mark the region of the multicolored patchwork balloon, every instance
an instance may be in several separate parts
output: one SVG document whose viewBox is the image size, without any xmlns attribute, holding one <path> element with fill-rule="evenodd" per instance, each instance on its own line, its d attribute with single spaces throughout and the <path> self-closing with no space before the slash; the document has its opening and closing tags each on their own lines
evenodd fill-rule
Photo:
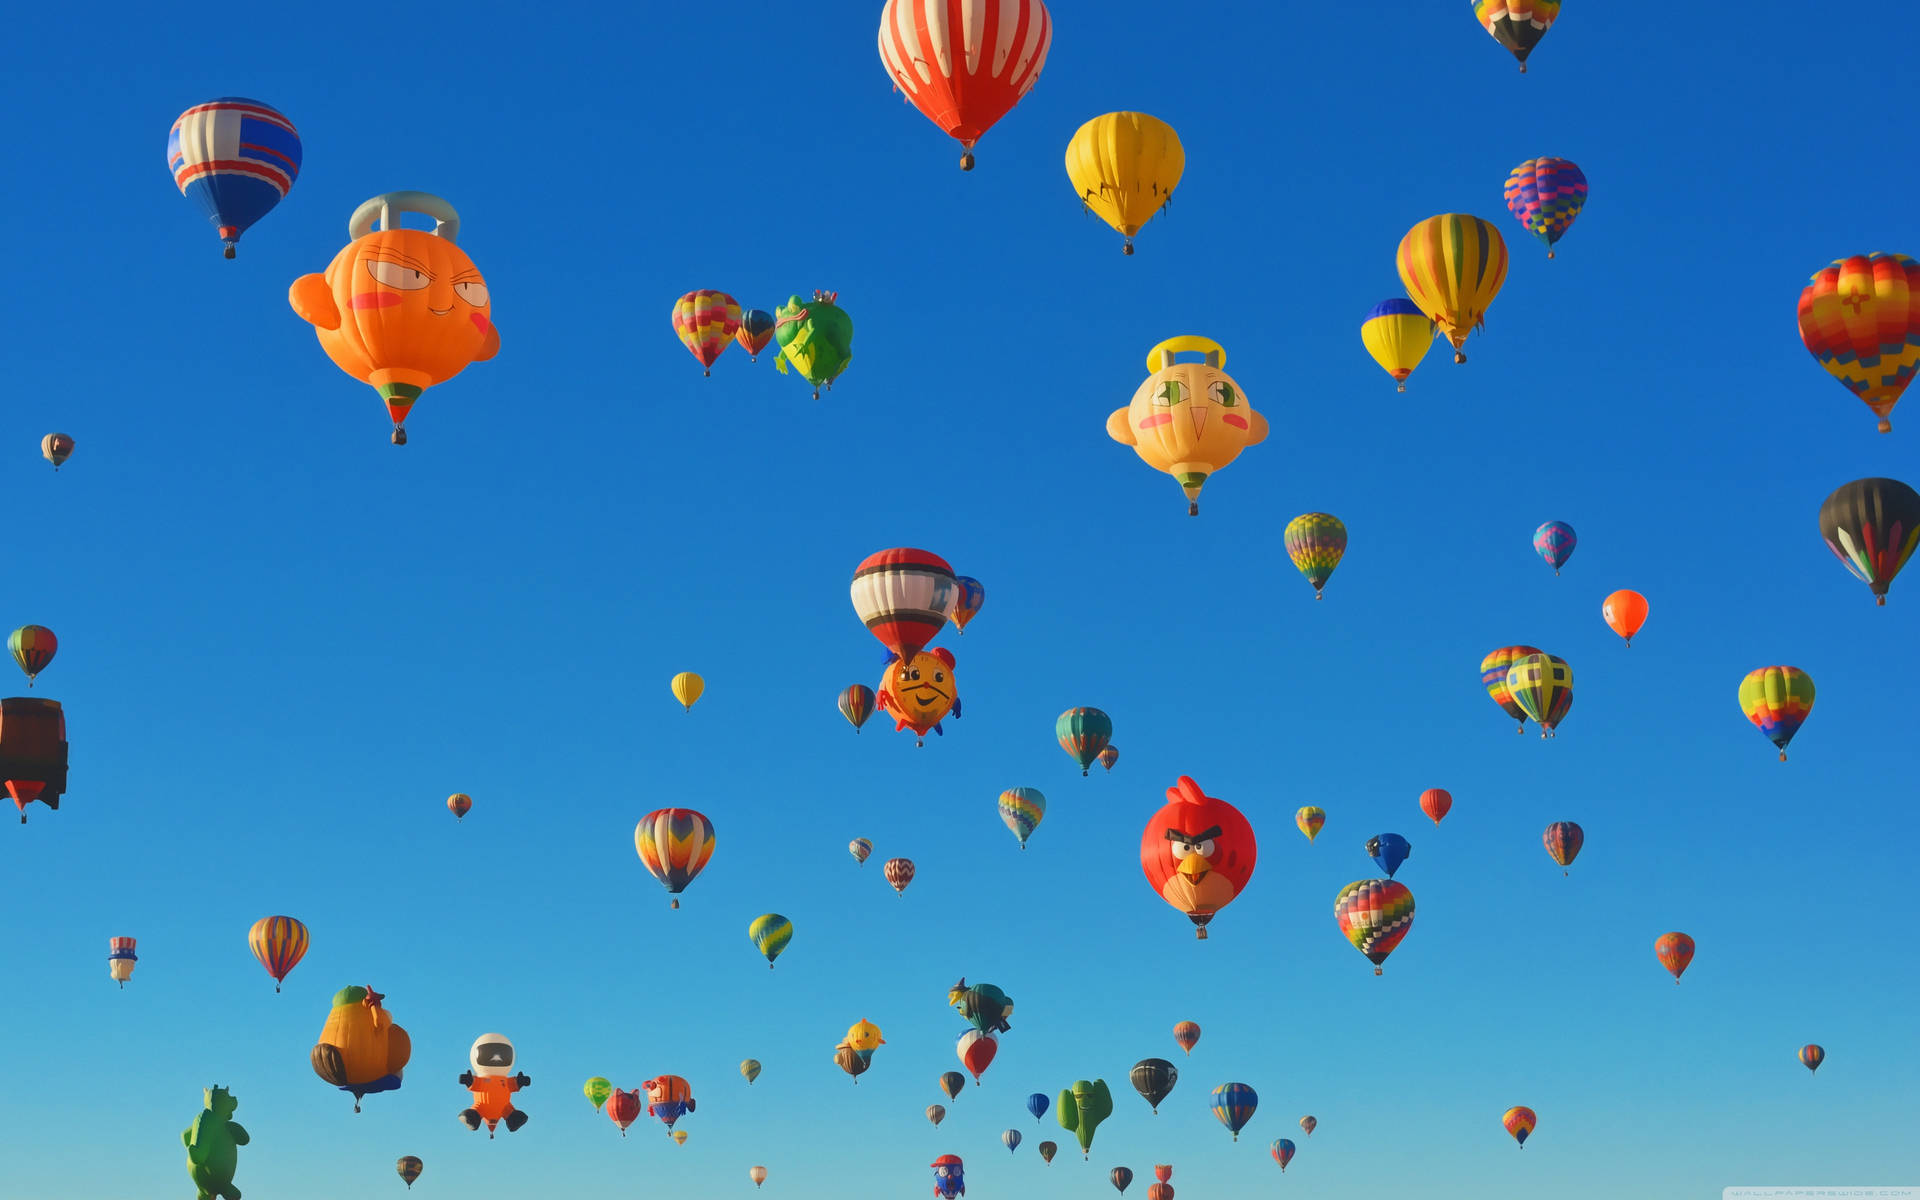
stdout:
<svg viewBox="0 0 1920 1200">
<path fill-rule="evenodd" d="M 1786 748 L 1809 715 L 1815 699 L 1815 686 L 1810 676 L 1799 668 L 1790 666 L 1770 666 L 1757 669 L 1744 678 L 1739 689 L 1739 703 L 1744 714 L 1780 751 L 1780 761 L 1787 761 Z"/>
<path fill-rule="evenodd" d="M 1588 181 L 1577 165 L 1563 158 L 1544 157 L 1526 160 L 1511 171 L 1505 185 L 1505 198 L 1508 208 L 1524 227 L 1548 247 L 1548 259 L 1555 257 L 1553 247 L 1577 218 L 1588 198 Z"/>
<path fill-rule="evenodd" d="M 1351 882 L 1338 893 L 1334 910 L 1338 926 L 1347 939 L 1374 964 L 1376 976 L 1383 974 L 1382 963 L 1403 940 L 1413 921 L 1415 905 L 1412 893 L 1403 885 L 1391 879 L 1372 879 Z"/>
<path fill-rule="evenodd" d="M 1253 1088 L 1243 1083 L 1231 1082 L 1214 1087 L 1209 1100 L 1212 1114 L 1232 1133 L 1235 1143 L 1239 1133 L 1255 1114 L 1259 1098 Z"/>
<path fill-rule="evenodd" d="M 1473 215 L 1444 213 L 1421 222 L 1405 235 L 1397 251 L 1397 269 L 1409 297 L 1456 349 L 1455 363 L 1465 363 L 1464 345 L 1470 333 L 1483 326 L 1487 309 L 1502 287 L 1507 273 L 1508 256 L 1503 238 L 1491 224 Z"/>
<path fill-rule="evenodd" d="M 1326 513 L 1309 513 L 1293 518 L 1283 530 L 1283 543 L 1293 564 L 1314 587 L 1316 600 L 1321 599 L 1324 585 L 1343 557 L 1348 541 L 1347 528 L 1338 518 Z"/>
<path fill-rule="evenodd" d="M 1550 521 L 1538 527 L 1533 539 L 1533 548 L 1554 570 L 1557 577 L 1561 568 L 1570 558 L 1577 544 L 1575 533 L 1571 526 L 1562 521 Z"/>
<path fill-rule="evenodd" d="M 1822 535 L 1832 553 L 1858 578 L 1869 585 L 1879 605 L 1884 605 L 1890 584 L 1915 551 L 1920 539 L 1920 496 L 1910 486 L 1893 479 L 1876 477 L 1852 481 L 1833 492 L 1822 505 L 1819 517 Z"/>
<path fill-rule="evenodd" d="M 1516 1106 L 1506 1110 L 1501 1119 L 1504 1128 L 1522 1148 L 1536 1126 L 1537 1120 L 1534 1111 L 1524 1106 Z"/>
<path fill-rule="evenodd" d="M 1475 15 L 1488 32 L 1518 60 L 1520 73 L 1526 73 L 1528 57 L 1559 15 L 1562 0 L 1474 0 Z"/>
<path fill-rule="evenodd" d="M 1316 806 L 1306 806 L 1299 809 L 1296 814 L 1296 825 L 1305 836 L 1312 842 L 1317 839 L 1317 834 L 1324 825 L 1326 818 L 1324 810 Z"/>
<path fill-rule="evenodd" d="M 684 345 L 703 366 L 705 376 L 711 376 L 711 367 L 735 337 L 741 323 L 741 307 L 734 298 L 722 292 L 702 289 L 687 293 L 676 301 L 671 316 L 673 329 Z"/>
<path fill-rule="evenodd" d="M 1558 865 L 1568 868 L 1577 856 L 1584 843 L 1584 832 L 1576 822 L 1555 822 L 1548 825 L 1543 834 L 1543 843 L 1548 853 Z M 1563 869 L 1563 875 L 1569 873 Z"/>
<path fill-rule="evenodd" d="M 1656 939 L 1655 948 L 1656 957 L 1664 968 L 1673 976 L 1677 985 L 1694 956 L 1695 944 L 1692 938 L 1681 932 L 1669 932 Z"/>
<path fill-rule="evenodd" d="M 1573 697 L 1573 678 L 1570 667 L 1563 659 L 1542 653 L 1535 653 L 1519 660 L 1508 670 L 1507 687 L 1516 704 L 1541 727 L 1543 739 L 1556 736 L 1557 726 L 1569 712 Z"/>
<path fill-rule="evenodd" d="M 998 799 L 998 810 L 1002 820 L 1020 841 L 1021 850 L 1025 850 L 1028 839 L 1044 817 L 1046 806 L 1045 795 L 1036 788 L 1016 787 L 1002 792 Z"/>
<path fill-rule="evenodd" d="M 1088 707 L 1076 707 L 1061 714 L 1056 720 L 1056 736 L 1060 745 L 1083 769 L 1083 776 L 1089 775 L 1090 766 L 1106 747 L 1112 736 L 1113 728 L 1111 718 L 1100 709 Z"/>
<path fill-rule="evenodd" d="M 1363 344 L 1374 359 L 1397 383 L 1399 392 L 1405 392 L 1407 379 L 1424 358 L 1433 343 L 1436 330 L 1434 322 L 1413 302 L 1404 298 L 1392 298 L 1373 307 L 1363 319 L 1361 330 Z"/>
<path fill-rule="evenodd" d="M 984 605 L 985 591 L 980 581 L 971 577 L 956 576 L 955 582 L 958 589 L 958 598 L 950 618 L 956 629 L 963 636 L 967 625 Z"/>
<path fill-rule="evenodd" d="M 1491 698 L 1501 710 L 1518 722 L 1516 733 L 1523 733 L 1528 714 L 1513 697 L 1507 685 L 1507 677 L 1512 666 L 1523 659 L 1541 653 L 1536 647 L 1523 645 L 1498 648 L 1483 658 L 1480 668 L 1482 683 Z"/>
<path fill-rule="evenodd" d="M 671 908 L 679 908 L 678 894 L 704 869 L 714 852 L 716 841 L 714 827 L 704 815 L 692 809 L 667 808 L 650 812 L 638 822 L 635 832 L 636 851 L 644 866 L 672 894 Z"/>
<path fill-rule="evenodd" d="M 1878 432 L 1891 432 L 1890 413 L 1920 366 L 1920 262 L 1901 254 L 1876 253 L 1839 259 L 1813 276 L 1799 298 L 1797 314 L 1802 342 L 1823 368 L 1879 416 Z"/>
</svg>

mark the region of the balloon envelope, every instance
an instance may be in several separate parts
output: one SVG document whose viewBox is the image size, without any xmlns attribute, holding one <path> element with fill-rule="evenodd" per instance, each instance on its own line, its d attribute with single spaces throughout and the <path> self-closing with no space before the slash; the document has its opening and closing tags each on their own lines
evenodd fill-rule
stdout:
<svg viewBox="0 0 1920 1200">
<path fill-rule="evenodd" d="M 1568 230 L 1583 208 L 1589 193 L 1588 181 L 1577 165 L 1563 158 L 1546 157 L 1526 160 L 1511 171 L 1505 184 L 1505 198 L 1509 210 L 1522 225 L 1548 248 L 1548 258 L 1554 257 L 1553 247 Z"/>
<path fill-rule="evenodd" d="M 1404 885 L 1388 878 L 1351 882 L 1336 896 L 1335 915 L 1338 926 L 1351 943 L 1375 965 L 1375 975 L 1382 974 L 1381 965 L 1406 936 L 1414 917 L 1414 897 Z"/>
<path fill-rule="evenodd" d="M 1786 761 L 1786 748 L 1809 715 L 1815 699 L 1815 684 L 1806 672 L 1791 666 L 1767 666 L 1749 673 L 1740 684 L 1738 698 L 1742 712 L 1780 751 L 1780 761 Z"/>
<path fill-rule="evenodd" d="M 963 146 L 962 168 L 971 170 L 976 142 L 1032 89 L 1044 66 L 1053 36 L 1050 15 L 1042 0 L 1011 0 L 982 6 L 962 0 L 887 0 L 881 15 L 878 42 L 880 56 L 895 87 L 920 112 Z"/>
<path fill-rule="evenodd" d="M 179 192 L 199 203 L 224 244 L 226 258 L 234 258 L 238 238 L 286 197 L 300 173 L 303 156 L 302 142 L 295 127 L 282 113 L 259 101 L 238 97 L 221 97 L 183 111 L 170 130 L 167 147 L 168 164 Z"/>
<path fill-rule="evenodd" d="M 1548 825 L 1543 834 L 1543 843 L 1548 853 L 1558 865 L 1568 868 L 1577 856 L 1584 843 L 1584 832 L 1576 822 L 1555 822 Z"/>
<path fill-rule="evenodd" d="M 1655 948 L 1656 957 L 1675 979 L 1676 985 L 1694 957 L 1695 943 L 1688 935 L 1678 932 L 1669 932 L 1656 939 Z"/>
<path fill-rule="evenodd" d="M 1638 592 L 1622 589 L 1612 593 L 1603 601 L 1602 616 L 1608 625 L 1631 646 L 1631 639 L 1643 626 L 1648 614 L 1648 603 L 1645 597 Z"/>
<path fill-rule="evenodd" d="M 1361 328 L 1363 344 L 1374 359 L 1398 384 L 1398 391 L 1406 391 L 1405 381 L 1424 358 L 1434 341 L 1436 326 L 1419 306 L 1404 298 L 1393 298 L 1378 304 L 1365 315 Z"/>
<path fill-rule="evenodd" d="M 1178 1075 L 1177 1067 L 1166 1059 L 1148 1058 L 1135 1064 L 1130 1073 L 1130 1083 L 1157 1114 L 1157 1105 L 1164 1100 L 1176 1086 Z"/>
<path fill-rule="evenodd" d="M 1424 791 L 1419 798 L 1419 804 L 1423 812 L 1437 825 L 1449 813 L 1452 803 L 1452 795 L 1446 789 L 1432 788 Z"/>
<path fill-rule="evenodd" d="M 1533 539 L 1533 545 L 1536 551 L 1558 575 L 1561 567 L 1569 560 L 1577 545 L 1577 538 L 1572 526 L 1560 521 L 1549 521 L 1538 527 Z"/>
<path fill-rule="evenodd" d="M 1536 1117 L 1532 1109 L 1522 1106 L 1516 1106 L 1507 1110 L 1502 1117 L 1502 1125 L 1522 1148 L 1536 1126 Z"/>
<path fill-rule="evenodd" d="M 1850 572 L 1868 585 L 1882 606 L 1892 580 L 1912 556 L 1920 537 L 1920 495 L 1901 481 L 1877 477 L 1853 481 L 1834 491 L 1822 505 L 1819 516 L 1820 529 L 1827 546 Z"/>
<path fill-rule="evenodd" d="M 1308 513 L 1295 518 L 1283 529 L 1283 543 L 1293 564 L 1314 588 L 1316 599 L 1321 596 L 1323 587 L 1343 557 L 1348 541 L 1347 528 L 1338 518 L 1326 513 Z"/>
<path fill-rule="evenodd" d="M 1368 840 L 1366 847 L 1367 853 L 1390 879 L 1410 854 L 1412 848 L 1406 838 L 1394 833 L 1382 833 Z"/>
<path fill-rule="evenodd" d="M 1247 1084 L 1234 1082 L 1220 1085 L 1213 1089 L 1210 1099 L 1212 1113 L 1233 1135 L 1233 1140 L 1237 1141 L 1237 1134 L 1254 1115 L 1258 1102 L 1257 1093 Z"/>
<path fill-rule="evenodd" d="M 1084 206 L 1124 236 L 1125 253 L 1132 254 L 1132 236 L 1169 202 L 1184 170 L 1184 150 L 1173 128 L 1152 115 L 1135 112 L 1113 112 L 1090 120 L 1077 130 L 1066 151 L 1065 164 L 1069 177 Z"/>
<path fill-rule="evenodd" d="M 1326 819 L 1326 811 L 1316 806 L 1306 806 L 1299 809 L 1296 814 L 1296 825 L 1310 842 L 1315 840 Z"/>
<path fill-rule="evenodd" d="M 1878 432 L 1891 432 L 1890 414 L 1920 366 L 1920 262 L 1901 254 L 1876 253 L 1839 259 L 1813 275 L 1799 298 L 1797 314 L 1802 343 L 1827 372 L 1879 416 Z"/>
<path fill-rule="evenodd" d="M 1444 213 L 1419 223 L 1404 236 L 1397 253 L 1397 267 L 1408 296 L 1456 348 L 1456 362 L 1465 362 L 1463 348 L 1468 336 L 1483 325 L 1487 309 L 1502 287 L 1507 273 L 1507 251 L 1503 239 L 1491 224 L 1473 215 Z"/>
</svg>

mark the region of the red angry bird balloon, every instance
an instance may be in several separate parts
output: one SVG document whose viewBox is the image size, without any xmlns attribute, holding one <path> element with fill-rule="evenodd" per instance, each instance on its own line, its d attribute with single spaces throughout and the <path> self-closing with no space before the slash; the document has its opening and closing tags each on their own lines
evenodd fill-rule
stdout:
<svg viewBox="0 0 1920 1200">
<path fill-rule="evenodd" d="M 1206 796 L 1190 777 L 1182 776 L 1175 787 L 1168 789 L 1168 803 L 1154 815 L 1144 831 L 1141 846 L 1141 865 L 1148 881 L 1166 902 L 1185 913 L 1196 926 L 1196 938 L 1207 939 L 1206 927 L 1217 911 L 1232 901 L 1244 890 L 1257 864 L 1257 843 L 1249 822 L 1239 810 L 1221 800 Z"/>
</svg>

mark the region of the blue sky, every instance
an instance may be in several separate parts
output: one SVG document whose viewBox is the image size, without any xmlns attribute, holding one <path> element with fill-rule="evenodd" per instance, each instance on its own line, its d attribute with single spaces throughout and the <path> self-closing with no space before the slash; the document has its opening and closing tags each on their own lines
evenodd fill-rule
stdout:
<svg viewBox="0 0 1920 1200">
<path fill-rule="evenodd" d="M 956 147 L 890 91 L 873 45 L 878 4 L 580 13 L 530 26 L 504 8 L 289 15 L 109 9 L 90 33 L 28 13 L 0 89 L 15 116 L 4 426 L 17 536 L 5 620 L 54 627 L 62 650 L 34 691 L 66 705 L 73 761 L 68 802 L 0 835 L 13 908 L 0 951 L 15 997 L 8 1069 L 11 1194 L 131 1200 L 184 1186 L 179 1138 L 209 1083 L 231 1085 L 252 1136 L 236 1180 L 251 1198 L 396 1193 L 395 1156 L 424 1158 L 418 1195 L 745 1194 L 752 1163 L 784 1200 L 928 1188 L 935 1155 L 960 1153 L 978 1197 L 1109 1196 L 1108 1168 L 1170 1162 L 1187 1197 L 1298 1187 L 1328 1197 L 1702 1196 L 1733 1183 L 1920 1183 L 1904 1113 L 1914 1099 L 1913 964 L 1897 871 L 1917 753 L 1901 719 L 1920 601 L 1902 581 L 1882 610 L 1819 543 L 1817 505 L 1850 478 L 1914 475 L 1912 411 L 1887 435 L 1797 344 L 1793 305 L 1806 276 L 1840 254 L 1916 247 L 1904 110 L 1870 101 L 1871 61 L 1781 0 L 1707 27 L 1575 0 L 1522 75 L 1457 2 L 1361 24 L 1112 0 L 1095 14 L 1063 3 L 1041 83 L 958 173 Z M 501 354 L 424 397 L 397 451 L 373 392 L 333 367 L 283 296 L 334 255 L 358 202 L 403 187 L 446 196 L 492 290 Z M 853 566 L 888 545 L 926 546 L 986 583 L 988 605 L 954 649 L 965 714 L 923 750 L 876 722 L 856 737 L 832 707 L 840 687 L 878 678 L 880 653 L 846 598 Z M 1393 249 L 1410 224 L 1446 210 L 1495 219 L 1514 261 L 1466 367 L 1436 349 L 1400 396 L 1358 343 L 1359 316 L 1398 289 Z M 1148 347 L 1182 332 L 1212 336 L 1273 436 L 1207 485 L 1202 516 L 1102 428 L 1140 381 Z M 258 96 L 294 119 L 307 147 L 299 185 L 229 261 L 162 161 L 172 116 L 218 95 Z M 792 293 L 835 288 L 856 325 L 854 364 L 825 397 L 731 349 L 706 380 L 669 329 L 672 299 L 706 286 L 768 309 Z M 1139 831 L 1182 772 L 1249 813 L 1263 849 L 1252 886 L 1200 943 L 1139 875 Z M 1171 213 L 1144 230 L 1136 257 L 1075 202 L 1060 156 L 1081 121 L 1131 107 L 1175 125 L 1189 161 Z M 403 1090 L 351 1108 L 306 1062 L 333 991 L 371 982 L 415 1043 Z M 1375 874 L 1361 844 L 1386 829 L 1409 836 L 1416 926 L 1376 979 L 1331 916 L 1339 886 Z M 1542 645 L 1575 667 L 1576 705 L 1555 742 L 1519 737 L 1478 688 L 1479 657 L 1512 641 Z M 922 1116 L 963 1026 L 944 996 L 959 975 L 1001 985 L 1018 1005 L 998 1060 L 935 1131 Z M 521 1046 L 531 1124 L 490 1144 L 455 1123 L 469 1042 L 497 1028 Z M 1578 161 L 1593 197 L 1552 263 L 1501 206 L 1507 170 L 1542 153 Z M 637 817 L 674 803 L 710 814 L 720 849 L 675 913 L 632 851 Z M 1103 1075 L 1118 1094 L 1092 1154 L 1041 1166 L 1024 1096 Z M 1809 670 L 1819 698 L 1784 767 L 1735 705 L 1740 677 L 1773 662 Z M 623 1142 L 578 1090 L 595 1073 L 626 1087 L 667 1071 L 694 1083 L 684 1148 L 643 1120 Z M 1318 605 L 1279 545 L 1286 519 L 1316 509 L 1343 517 L 1353 544 Z M 1053 717 L 1076 703 L 1112 713 L 1121 765 L 1085 780 L 1052 742 Z M 253 919 L 301 916 L 315 944 L 279 996 L 244 946 Z M 1014 784 L 1046 791 L 1047 819 L 1022 855 L 992 802 Z M 867 1017 L 888 1039 L 856 1087 L 830 1061 L 843 1030 Z M 1233 1079 L 1262 1097 L 1237 1145 L 1205 1110 L 1208 1089 Z M 1154 1118 L 1125 1079 L 1142 1056 L 1172 1056 L 1182 1080 Z M 1645 592 L 1653 612 L 1631 651 L 1598 618 L 1615 587 Z M 746 922 L 773 909 L 798 931 L 772 974 L 746 943 Z M 1580 548 L 1557 579 L 1528 544 L 1543 520 L 1573 523 Z M 1565 879 L 1538 840 L 1552 819 L 1580 821 L 1588 844 Z M 1678 989 L 1651 954 L 1670 928 L 1700 944 Z M 138 936 L 141 964 L 124 992 L 105 973 L 108 937 Z M 57 477 L 34 454 L 55 427 L 79 442 Z M 710 681 L 691 717 L 666 692 L 683 668 Z M 1541 1118 L 1524 1153 L 1498 1126 L 1513 1103 Z M 1438 830 L 1414 806 L 1429 785 L 1457 798 Z M 920 864 L 903 898 L 878 873 L 893 853 Z M 1316 845 L 1291 825 L 1303 803 L 1330 813 Z M 1301 1145 L 1283 1184 L 1265 1150 L 1280 1135 Z M 1876 40 L 1911 41 L 1915 17 L 1888 9 Z M 1190 1017 L 1206 1032 L 1183 1058 L 1169 1030 Z M 1830 1052 L 1815 1078 L 1793 1056 L 1811 1040 Z M 460 826 L 440 806 L 456 789 L 476 799 Z"/>
</svg>

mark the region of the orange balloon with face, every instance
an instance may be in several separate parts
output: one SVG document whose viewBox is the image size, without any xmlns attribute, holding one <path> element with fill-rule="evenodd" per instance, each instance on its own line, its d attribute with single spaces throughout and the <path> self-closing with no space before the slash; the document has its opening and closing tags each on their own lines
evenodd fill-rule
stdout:
<svg viewBox="0 0 1920 1200">
<path fill-rule="evenodd" d="M 424 389 L 452 378 L 472 362 L 490 360 L 499 350 L 499 335 L 491 319 L 490 299 L 485 281 L 467 254 L 456 245 L 459 217 L 445 200 L 420 192 L 395 192 L 376 197 L 359 206 L 349 223 L 350 241 L 323 273 L 303 275 L 289 289 L 289 302 L 297 314 L 314 326 L 322 348 L 343 371 L 375 387 L 387 405 L 394 427 L 393 444 L 405 444 L 404 420 Z M 434 232 L 399 228 L 397 216 L 409 212 L 430 216 L 437 224 Z"/>
</svg>

